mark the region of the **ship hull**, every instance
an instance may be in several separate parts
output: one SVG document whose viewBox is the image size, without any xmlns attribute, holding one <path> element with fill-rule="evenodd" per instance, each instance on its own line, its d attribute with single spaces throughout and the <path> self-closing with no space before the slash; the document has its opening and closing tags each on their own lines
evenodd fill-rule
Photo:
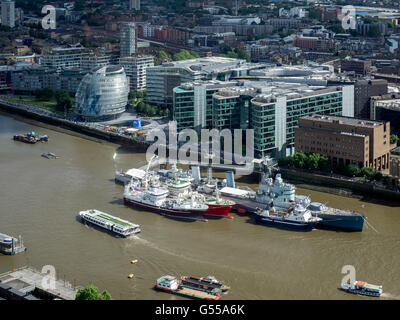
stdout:
<svg viewBox="0 0 400 320">
<path fill-rule="evenodd" d="M 229 213 L 232 209 L 233 205 L 217 205 L 209 204 L 207 203 L 208 208 L 209 207 L 204 213 L 205 216 L 216 217 L 216 218 L 221 217 L 233 218 Z"/>
<path fill-rule="evenodd" d="M 192 299 L 203 300 L 219 300 L 220 296 L 220 295 L 215 296 L 211 298 L 207 298 L 203 297 L 200 295 L 194 295 L 185 293 L 185 290 L 176 290 L 168 289 L 155 285 L 154 288 L 155 290 L 177 295 Z"/>
<path fill-rule="evenodd" d="M 317 228 L 333 229 L 337 229 L 351 231 L 362 231 L 364 223 L 364 215 L 353 215 L 349 216 L 318 213 L 318 217 L 324 219 L 318 223 Z M 313 213 L 313 217 L 317 215 Z"/>
<path fill-rule="evenodd" d="M 154 212 L 164 216 L 186 220 L 192 220 L 207 221 L 203 215 L 206 210 L 195 210 L 173 209 L 162 207 L 155 206 L 148 204 L 124 197 L 124 203 L 130 206 L 148 211 Z"/>
<path fill-rule="evenodd" d="M 350 289 L 352 288 L 344 289 L 343 288 L 341 289 L 347 292 L 355 294 L 368 296 L 375 297 L 379 297 L 382 295 L 379 293 L 367 292 L 362 290 Z"/>
<path fill-rule="evenodd" d="M 255 220 L 256 222 L 267 226 L 272 227 L 283 229 L 301 231 L 310 231 L 312 230 L 316 227 L 316 223 L 299 223 L 286 221 L 282 221 L 271 219 L 267 217 L 262 217 L 258 215 L 255 215 Z"/>
</svg>

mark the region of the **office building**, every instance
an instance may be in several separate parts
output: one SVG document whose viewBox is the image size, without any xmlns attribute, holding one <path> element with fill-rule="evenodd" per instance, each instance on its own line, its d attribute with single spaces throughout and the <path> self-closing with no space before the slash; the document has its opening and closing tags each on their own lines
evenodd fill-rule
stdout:
<svg viewBox="0 0 400 320">
<path fill-rule="evenodd" d="M 265 67 L 265 64 L 248 63 L 244 60 L 222 57 L 206 57 L 202 58 L 180 61 L 168 62 L 158 66 L 151 67 L 147 69 L 147 101 L 152 104 L 163 105 L 163 106 L 172 107 L 173 101 L 173 89 L 183 83 L 204 80 L 213 80 L 228 81 L 241 76 L 247 76 L 251 70 L 261 69 Z"/>
<path fill-rule="evenodd" d="M 154 66 L 154 56 L 132 56 L 130 57 L 121 57 L 119 63 L 120 65 L 124 67 L 126 74 L 130 81 L 130 89 L 133 91 L 141 91 L 146 90 L 146 80 L 147 68 Z"/>
<path fill-rule="evenodd" d="M 134 23 L 122 23 L 120 29 L 120 56 L 123 57 L 131 56 L 137 53 L 137 35 L 136 24 Z"/>
<path fill-rule="evenodd" d="M 94 69 L 84 77 L 78 88 L 75 98 L 75 113 L 82 118 L 89 121 L 99 121 L 116 118 L 122 114 L 126 109 L 126 106 L 128 102 L 129 86 L 129 82 L 123 67 L 119 66 L 107 66 L 105 67 L 98 67 Z"/>
<path fill-rule="evenodd" d="M 299 118 L 299 126 L 295 130 L 295 143 L 296 151 L 317 153 L 328 156 L 334 165 L 348 165 L 353 164 L 362 167 L 371 167 L 379 171 L 388 169 L 390 161 L 390 152 L 393 147 L 390 143 L 390 122 L 366 121 L 358 119 L 345 117 L 314 115 Z"/>
<path fill-rule="evenodd" d="M 359 75 L 366 75 L 368 71 L 371 66 L 372 65 L 370 60 L 349 59 L 346 59 L 341 61 L 341 71 L 352 71 Z"/>
<path fill-rule="evenodd" d="M 173 119 L 177 121 L 178 131 L 187 128 L 198 130 L 203 129 L 254 129 L 255 156 L 260 157 L 264 155 L 269 155 L 277 158 L 286 156 L 294 153 L 294 129 L 297 125 L 299 116 L 317 113 L 331 115 L 350 115 L 354 109 L 353 99 L 354 89 L 353 85 L 345 86 L 308 86 L 303 84 L 293 83 L 242 81 L 225 82 L 219 81 L 202 81 L 204 82 L 185 83 L 174 89 Z"/>
<path fill-rule="evenodd" d="M 15 26 L 15 14 L 16 16 L 15 9 L 15 2 L 12 0 L 2 0 L 1 3 L 1 11 L 2 25 L 7 27 L 14 28 Z"/>
<path fill-rule="evenodd" d="M 378 96 L 382 95 L 387 94 L 388 90 L 388 81 L 381 79 L 374 79 L 370 80 L 359 80 L 354 83 L 355 89 L 355 105 L 354 116 L 358 118 L 366 119 L 370 119 L 370 98 L 373 96 Z"/>
<path fill-rule="evenodd" d="M 400 94 L 391 93 L 386 95 L 371 97 L 370 104 L 371 113 L 370 118 L 371 120 L 386 121 L 390 121 L 392 133 L 400 136 Z"/>
<path fill-rule="evenodd" d="M 209 81 L 201 81 L 185 83 L 175 88 L 174 89 L 173 118 L 177 123 L 178 131 L 188 128 L 197 130 L 201 130 L 203 128 L 213 128 L 213 95 L 223 88 L 235 86 L 238 82 L 234 81 L 225 81 L 211 80 Z"/>
</svg>

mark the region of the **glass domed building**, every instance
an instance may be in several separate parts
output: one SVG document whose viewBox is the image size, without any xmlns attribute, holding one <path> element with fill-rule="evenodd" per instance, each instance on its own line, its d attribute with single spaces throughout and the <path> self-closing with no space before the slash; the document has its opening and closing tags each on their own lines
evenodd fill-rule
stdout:
<svg viewBox="0 0 400 320">
<path fill-rule="evenodd" d="M 129 82 L 123 67 L 119 66 L 104 66 L 95 68 L 83 78 L 78 88 L 75 98 L 75 114 L 84 119 L 90 121 L 101 121 L 114 119 L 121 115 L 126 109 L 126 105 L 128 104 Z"/>
</svg>

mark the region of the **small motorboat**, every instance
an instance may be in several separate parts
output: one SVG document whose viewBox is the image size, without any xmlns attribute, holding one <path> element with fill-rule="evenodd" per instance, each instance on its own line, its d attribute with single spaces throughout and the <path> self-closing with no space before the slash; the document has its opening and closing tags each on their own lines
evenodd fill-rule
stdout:
<svg viewBox="0 0 400 320">
<path fill-rule="evenodd" d="M 132 264 L 134 264 L 138 262 L 137 258 L 136 260 L 132 260 L 131 263 Z"/>
<path fill-rule="evenodd" d="M 128 277 L 129 279 L 133 279 L 134 278 L 134 274 L 129 274 Z"/>
<path fill-rule="evenodd" d="M 59 157 L 53 153 L 44 153 L 40 156 L 47 158 L 48 159 L 59 159 Z"/>
</svg>

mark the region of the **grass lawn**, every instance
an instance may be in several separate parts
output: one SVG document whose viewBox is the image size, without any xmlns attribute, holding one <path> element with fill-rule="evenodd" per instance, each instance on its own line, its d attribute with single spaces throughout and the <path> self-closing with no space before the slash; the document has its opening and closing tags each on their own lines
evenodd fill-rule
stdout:
<svg viewBox="0 0 400 320">
<path fill-rule="evenodd" d="M 40 108 L 47 111 L 52 112 L 58 115 L 63 116 L 64 112 L 57 109 L 56 105 L 58 104 L 54 98 L 49 101 L 40 101 L 36 99 L 36 98 L 32 96 L 33 97 L 22 97 L 16 96 L 14 97 L 6 97 L 3 99 L 8 101 L 36 107 Z"/>
</svg>

